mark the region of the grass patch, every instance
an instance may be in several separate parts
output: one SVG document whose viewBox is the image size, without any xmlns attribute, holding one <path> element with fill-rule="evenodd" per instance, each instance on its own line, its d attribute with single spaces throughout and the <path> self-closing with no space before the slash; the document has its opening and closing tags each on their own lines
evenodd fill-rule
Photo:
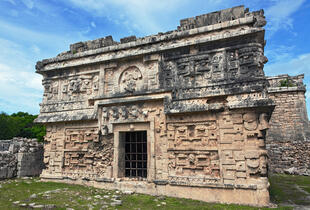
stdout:
<svg viewBox="0 0 310 210">
<path fill-rule="evenodd" d="M 275 203 L 282 203 L 302 205 L 310 205 L 310 177 L 304 176 L 289 175 L 281 174 L 274 174 L 269 177 L 270 184 L 270 194 L 271 200 Z"/>
<path fill-rule="evenodd" d="M 183 210 L 188 209 L 193 210 L 197 209 L 214 210 L 263 210 L 269 208 L 260 208 L 237 205 L 230 205 L 209 203 L 193 200 L 159 196 L 159 197 L 141 194 L 126 195 L 119 191 L 114 191 L 84 186 L 50 182 L 41 182 L 37 179 L 26 179 L 28 180 L 18 179 L 0 181 L 0 209 L 22 209 L 19 205 L 25 203 L 29 208 L 29 204 L 34 203 L 37 205 L 44 205 L 51 204 L 55 205 L 56 209 L 64 209 L 68 208 L 79 209 L 117 209 L 121 210 L 130 209 L 138 209 L 142 210 L 157 209 L 165 209 L 170 210 L 179 209 Z M 282 175 L 273 175 L 270 177 L 271 187 L 270 191 L 271 199 L 274 203 L 280 204 L 277 209 L 287 210 L 293 207 L 281 206 L 283 204 L 289 204 L 310 205 L 310 199 L 306 200 L 307 196 L 310 191 L 310 177 Z M 122 205 L 111 206 L 115 199 L 122 202 Z M 18 200 L 19 204 L 12 204 Z"/>
</svg>

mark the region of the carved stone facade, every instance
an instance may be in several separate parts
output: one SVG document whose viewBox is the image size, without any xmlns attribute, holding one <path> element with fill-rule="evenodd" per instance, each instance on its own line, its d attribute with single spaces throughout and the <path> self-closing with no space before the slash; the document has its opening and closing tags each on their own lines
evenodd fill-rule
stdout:
<svg viewBox="0 0 310 210">
<path fill-rule="evenodd" d="M 37 72 L 43 75 L 44 95 L 40 116 L 35 120 L 48 126 L 45 141 L 45 155 L 44 160 L 47 167 L 42 173 L 41 178 L 73 183 L 79 183 L 112 189 L 131 190 L 142 193 L 189 198 L 212 202 L 234 203 L 264 206 L 269 204 L 267 169 L 267 152 L 265 146 L 265 136 L 270 116 L 274 107 L 273 101 L 269 99 L 267 89 L 268 83 L 263 71 L 264 63 L 268 61 L 264 55 L 264 28 L 265 22 L 263 11 L 251 12 L 241 6 L 183 20 L 177 30 L 141 38 L 131 37 L 123 38 L 120 43 L 108 37 L 92 41 L 76 43 L 70 46 L 70 51 L 62 53 L 54 58 L 44 60 L 37 63 Z"/>
</svg>

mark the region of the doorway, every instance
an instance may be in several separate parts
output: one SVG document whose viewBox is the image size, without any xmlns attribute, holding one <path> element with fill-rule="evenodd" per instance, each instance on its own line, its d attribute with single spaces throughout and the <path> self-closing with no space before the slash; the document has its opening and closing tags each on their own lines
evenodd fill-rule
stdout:
<svg viewBox="0 0 310 210">
<path fill-rule="evenodd" d="M 125 166 L 125 177 L 135 178 L 139 177 L 143 178 L 147 178 L 147 156 L 148 158 L 147 151 L 147 131 L 135 131 L 133 132 L 126 132 L 122 135 L 124 135 L 124 146 L 125 152 L 124 156 Z"/>
</svg>

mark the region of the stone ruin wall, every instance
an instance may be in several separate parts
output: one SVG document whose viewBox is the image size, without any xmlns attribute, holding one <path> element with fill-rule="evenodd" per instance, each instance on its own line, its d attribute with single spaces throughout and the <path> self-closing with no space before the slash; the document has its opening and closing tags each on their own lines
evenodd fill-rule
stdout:
<svg viewBox="0 0 310 210">
<path fill-rule="evenodd" d="M 39 115 L 36 122 L 45 124 L 47 129 L 44 148 L 44 160 L 46 167 L 41 174 L 42 180 L 56 180 L 60 182 L 77 183 L 110 189 L 131 190 L 141 193 L 189 198 L 212 202 L 233 203 L 265 206 L 269 204 L 267 169 L 267 151 L 265 145 L 265 136 L 269 120 L 274 104 L 268 97 L 267 89 L 268 83 L 263 71 L 264 64 L 267 60 L 264 54 L 264 31 L 263 27 L 266 23 L 262 11 L 252 12 L 241 6 L 182 20 L 177 30 L 141 38 L 131 37 L 124 38 L 119 42 L 114 42 L 111 36 L 91 41 L 77 43 L 70 46 L 70 51 L 61 53 L 56 57 L 38 62 L 36 66 L 37 73 L 43 74 L 44 96 Z M 146 131 L 147 145 L 147 177 L 126 177 L 124 170 L 124 132 Z"/>
<path fill-rule="evenodd" d="M 0 179 L 4 179 L 16 177 L 35 176 L 39 176 L 44 168 L 43 159 L 43 144 L 37 142 L 37 139 L 29 139 L 16 137 L 11 140 L 0 140 Z"/>
<path fill-rule="evenodd" d="M 269 168 L 270 172 L 295 174 L 302 175 L 310 175 L 310 132 L 305 97 L 306 88 L 303 82 L 304 75 L 292 76 L 284 75 L 280 75 L 275 77 L 267 77 L 270 84 L 268 89 L 269 95 L 276 105 L 270 121 L 270 128 L 266 140 L 269 159 Z"/>
</svg>

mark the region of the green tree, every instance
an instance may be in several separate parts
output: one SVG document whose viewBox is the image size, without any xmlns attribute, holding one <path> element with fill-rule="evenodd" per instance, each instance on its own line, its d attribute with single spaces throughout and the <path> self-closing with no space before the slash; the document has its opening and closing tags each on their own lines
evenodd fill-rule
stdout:
<svg viewBox="0 0 310 210">
<path fill-rule="evenodd" d="M 10 139 L 14 137 L 36 138 L 39 140 L 37 141 L 43 141 L 43 137 L 45 136 L 46 131 L 44 126 L 43 125 L 35 124 L 33 120 L 37 118 L 37 115 L 32 115 L 26 112 L 22 112 L 14 113 L 11 115 L 6 115 L 8 114 L 2 112 L 0 115 L 0 139 Z"/>
<path fill-rule="evenodd" d="M 10 116 L 3 112 L 0 115 L 0 139 L 10 139 L 12 138 L 19 132 L 18 127 L 16 123 Z"/>
</svg>

